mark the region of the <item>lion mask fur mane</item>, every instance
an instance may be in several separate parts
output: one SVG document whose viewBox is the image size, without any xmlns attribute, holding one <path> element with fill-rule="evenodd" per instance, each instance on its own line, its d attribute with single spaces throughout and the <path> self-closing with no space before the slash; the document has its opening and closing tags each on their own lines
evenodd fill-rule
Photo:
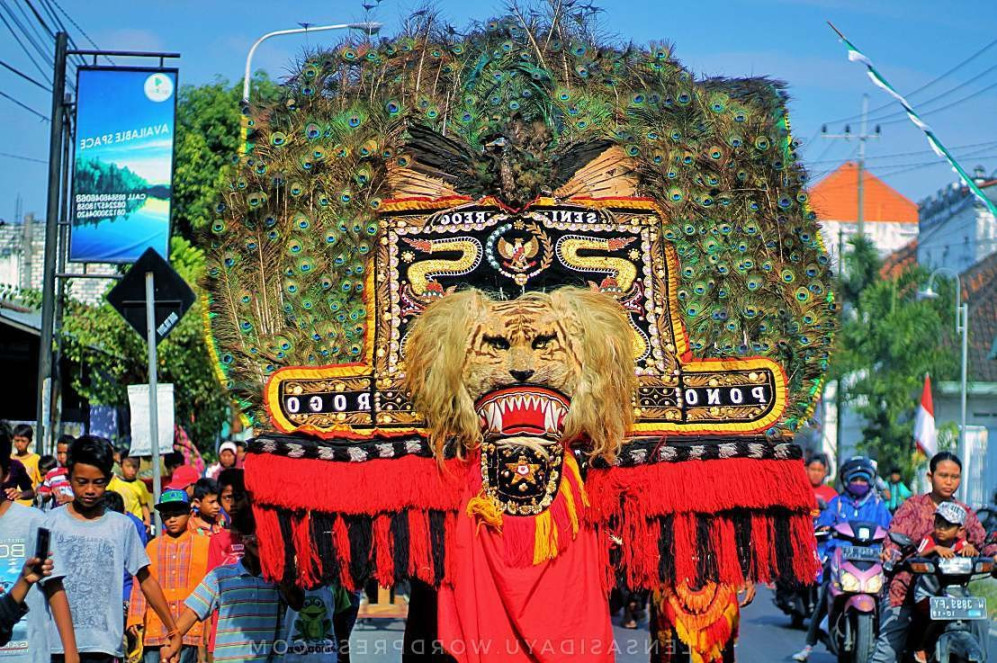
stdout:
<svg viewBox="0 0 997 663">
<path fill-rule="evenodd" d="M 496 389 L 521 382 L 554 388 L 572 400 L 564 426 L 564 441 L 585 440 L 592 456 L 614 460 L 633 421 L 632 397 L 636 384 L 634 360 L 632 356 L 633 334 L 623 308 L 607 294 L 575 287 L 563 287 L 551 293 L 530 292 L 510 301 L 496 301 L 473 288 L 446 296 L 429 306 L 414 323 L 406 344 L 406 386 L 412 395 L 416 409 L 426 417 L 431 446 L 440 459 L 451 440 L 459 457 L 477 446 L 482 440 L 481 426 L 474 405 L 478 398 Z"/>
</svg>

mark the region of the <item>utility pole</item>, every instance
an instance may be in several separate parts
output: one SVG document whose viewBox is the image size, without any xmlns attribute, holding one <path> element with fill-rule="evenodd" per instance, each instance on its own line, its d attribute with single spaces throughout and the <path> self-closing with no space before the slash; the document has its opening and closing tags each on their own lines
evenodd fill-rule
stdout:
<svg viewBox="0 0 997 663">
<path fill-rule="evenodd" d="M 857 222 L 856 235 L 860 236 L 864 235 L 864 180 L 866 143 L 868 140 L 879 139 L 881 134 L 881 129 L 879 125 L 875 126 L 874 133 L 869 134 L 867 130 L 868 126 L 868 107 L 869 101 L 868 94 L 864 94 L 863 98 L 860 131 L 857 135 L 852 133 L 850 125 L 845 125 L 843 134 L 828 134 L 826 124 L 822 128 L 822 139 L 859 140 L 858 152 L 859 151 L 857 172 L 858 176 L 857 185 Z M 844 252 L 843 247 L 839 245 L 839 261 Z"/>
<path fill-rule="evenodd" d="M 34 214 L 29 213 L 23 217 L 23 239 L 22 264 L 20 284 L 22 289 L 29 290 L 32 284 L 33 256 L 33 238 Z"/>
<path fill-rule="evenodd" d="M 62 172 L 64 108 L 64 99 L 68 35 L 64 32 L 58 32 L 56 36 L 50 129 L 48 188 L 43 269 L 43 297 L 38 369 L 37 420 L 36 449 L 50 449 L 48 442 L 52 434 L 48 426 L 53 399 L 52 388 L 53 332 L 56 295 L 55 291 L 57 244 L 60 213 L 60 189 Z"/>
<path fill-rule="evenodd" d="M 845 125 L 843 134 L 828 134 L 826 124 L 822 128 L 821 134 L 823 139 L 858 140 L 857 197 L 856 236 L 864 236 L 864 181 L 866 141 L 880 138 L 880 126 L 876 125 L 874 133 L 868 134 L 868 109 L 869 101 L 868 94 L 863 94 L 860 130 L 857 135 L 851 133 L 851 125 Z M 845 380 L 840 378 L 836 380 L 835 399 L 836 417 L 835 448 L 836 462 L 840 465 L 844 442 L 843 428 L 844 420 L 844 394 Z M 839 220 L 837 255 L 837 273 L 839 280 L 845 277 L 845 243 L 843 230 L 844 220 Z M 841 313 L 845 313 L 842 306 Z"/>
</svg>

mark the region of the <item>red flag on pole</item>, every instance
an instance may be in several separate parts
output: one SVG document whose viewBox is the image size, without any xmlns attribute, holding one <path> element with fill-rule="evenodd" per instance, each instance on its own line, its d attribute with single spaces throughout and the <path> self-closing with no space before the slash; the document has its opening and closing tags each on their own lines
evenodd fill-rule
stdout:
<svg viewBox="0 0 997 663">
<path fill-rule="evenodd" d="M 926 375 L 920 403 L 916 415 L 914 431 L 914 436 L 917 449 L 930 458 L 937 452 L 937 438 L 931 389 L 930 376 Z"/>
</svg>

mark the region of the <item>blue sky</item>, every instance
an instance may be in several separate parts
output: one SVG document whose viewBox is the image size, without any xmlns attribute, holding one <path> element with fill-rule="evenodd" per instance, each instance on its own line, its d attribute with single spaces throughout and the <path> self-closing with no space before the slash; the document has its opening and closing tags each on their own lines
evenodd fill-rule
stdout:
<svg viewBox="0 0 997 663">
<path fill-rule="evenodd" d="M 820 126 L 827 122 L 829 133 L 842 133 L 847 123 L 856 134 L 863 93 L 869 93 L 871 110 L 888 103 L 888 97 L 870 83 L 861 66 L 847 61 L 845 51 L 825 22 L 829 19 L 875 62 L 882 73 L 903 93 L 924 86 L 997 39 L 997 3 L 939 0 L 716 0 L 713 4 L 656 0 L 602 0 L 600 19 L 605 33 L 641 43 L 664 39 L 675 44 L 675 55 L 698 75 L 768 75 L 788 82 L 794 135 L 805 143 L 802 155 L 817 178 L 856 153 L 856 142 L 820 140 Z M 249 46 L 261 34 L 307 22 L 318 25 L 366 19 L 361 1 L 263 0 L 57 0 L 102 49 L 179 51 L 180 84 L 209 82 L 218 77 L 239 80 Z M 996 43 L 973 60 L 910 98 L 969 171 L 979 163 L 990 173 L 997 169 L 997 47 Z M 932 155 L 920 132 L 898 114 L 894 104 L 870 114 L 882 127 L 882 138 L 868 143 L 867 166 L 906 196 L 918 201 L 953 181 L 954 175 Z M 13 219 L 16 195 L 23 196 L 25 211 L 44 211 L 46 165 L 0 155 L 0 219 Z M 44 160 L 47 155 L 48 124 L 0 97 L 0 152 Z M 253 68 L 267 70 L 275 79 L 285 74 L 303 47 L 333 43 L 336 33 L 273 39 L 258 49 Z M 500 0 L 438 0 L 435 4 L 443 18 L 459 27 L 501 13 L 505 3 Z M 51 104 L 48 94 L 0 68 L 0 90 L 46 115 Z M 383 0 L 369 18 L 386 23 L 386 33 L 392 34 L 402 18 L 421 5 L 411 0 Z M 0 59 L 35 77 L 42 76 L 1 24 Z M 78 29 L 70 29 L 80 47 L 90 47 Z M 25 0 L 4 0 L 7 6 L 26 9 Z"/>
</svg>

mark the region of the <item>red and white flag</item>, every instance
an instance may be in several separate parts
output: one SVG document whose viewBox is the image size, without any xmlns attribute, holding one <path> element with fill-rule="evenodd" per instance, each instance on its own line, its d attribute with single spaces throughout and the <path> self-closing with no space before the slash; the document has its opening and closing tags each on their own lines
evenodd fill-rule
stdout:
<svg viewBox="0 0 997 663">
<path fill-rule="evenodd" d="M 930 458 L 937 453 L 937 436 L 936 432 L 931 389 L 930 376 L 926 375 L 920 403 L 916 415 L 914 430 L 914 436 L 917 449 Z"/>
</svg>

